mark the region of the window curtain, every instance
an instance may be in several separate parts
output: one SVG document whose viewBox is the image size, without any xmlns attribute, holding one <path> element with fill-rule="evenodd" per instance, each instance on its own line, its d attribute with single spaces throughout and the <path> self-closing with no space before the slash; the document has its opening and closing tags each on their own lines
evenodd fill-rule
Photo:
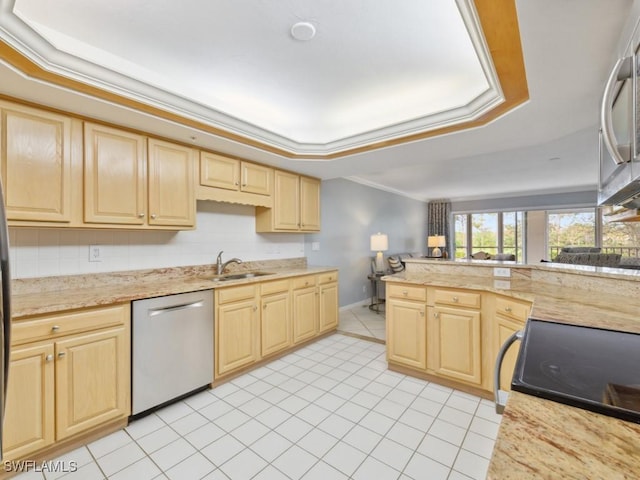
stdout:
<svg viewBox="0 0 640 480">
<path fill-rule="evenodd" d="M 451 222 L 451 201 L 444 199 L 437 200 L 428 201 L 427 218 L 427 232 L 428 236 L 440 235 L 444 235 L 446 240 L 446 253 L 449 258 L 453 258 L 453 240 L 451 237 L 450 220 Z"/>
</svg>

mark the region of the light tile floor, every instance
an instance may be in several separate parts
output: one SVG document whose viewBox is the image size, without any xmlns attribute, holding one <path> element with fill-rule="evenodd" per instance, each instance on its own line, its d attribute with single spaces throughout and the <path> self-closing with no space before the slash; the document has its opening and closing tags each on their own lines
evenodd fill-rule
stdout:
<svg viewBox="0 0 640 480">
<path fill-rule="evenodd" d="M 340 334 L 334 334 L 211 390 L 200 393 L 133 422 L 126 428 L 55 459 L 51 465 L 69 468 L 73 461 L 80 467 L 72 473 L 32 472 L 18 475 L 19 480 L 166 479 L 245 480 L 284 479 L 327 480 L 352 478 L 358 480 L 412 479 L 449 480 L 484 479 L 500 420 L 491 402 L 455 390 L 386 370 L 384 345 Z"/>
<path fill-rule="evenodd" d="M 367 304 L 363 306 L 357 306 L 350 309 L 341 311 L 340 314 L 338 330 L 343 333 L 356 335 L 384 341 L 386 339 L 385 322 L 384 305 L 380 306 L 382 310 L 378 313 L 369 309 Z"/>
</svg>

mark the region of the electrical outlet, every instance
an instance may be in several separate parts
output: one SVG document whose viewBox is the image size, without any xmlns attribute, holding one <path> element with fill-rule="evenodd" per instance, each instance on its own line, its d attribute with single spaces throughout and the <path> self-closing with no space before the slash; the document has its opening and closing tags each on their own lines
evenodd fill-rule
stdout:
<svg viewBox="0 0 640 480">
<path fill-rule="evenodd" d="M 363 293 L 367 293 L 367 286 L 365 285 L 363 285 L 362 289 Z"/>
<path fill-rule="evenodd" d="M 102 247 L 98 245 L 90 245 L 89 248 L 89 261 L 92 262 L 101 262 L 102 260 Z"/>
<path fill-rule="evenodd" d="M 320 242 L 312 242 L 311 247 L 312 245 L 312 251 L 319 251 L 320 249 Z"/>
<path fill-rule="evenodd" d="M 510 277 L 510 270 L 509 268 L 505 268 L 495 267 L 493 272 L 495 277 Z"/>
<path fill-rule="evenodd" d="M 499 289 L 510 290 L 511 287 L 510 280 L 494 280 L 494 288 Z"/>
</svg>

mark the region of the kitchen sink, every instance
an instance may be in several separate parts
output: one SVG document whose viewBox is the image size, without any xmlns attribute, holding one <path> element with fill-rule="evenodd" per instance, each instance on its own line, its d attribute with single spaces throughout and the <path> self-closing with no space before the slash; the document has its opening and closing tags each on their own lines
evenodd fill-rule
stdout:
<svg viewBox="0 0 640 480">
<path fill-rule="evenodd" d="M 221 282 L 235 280 L 247 279 L 269 275 L 274 275 L 270 272 L 254 271 L 256 272 L 248 272 L 233 274 L 226 274 L 212 277 L 208 280 L 215 282 Z"/>
</svg>

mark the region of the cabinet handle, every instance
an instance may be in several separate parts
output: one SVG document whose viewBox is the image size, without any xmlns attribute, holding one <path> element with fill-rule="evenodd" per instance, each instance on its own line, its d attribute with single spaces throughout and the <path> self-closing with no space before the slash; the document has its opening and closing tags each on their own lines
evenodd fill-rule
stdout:
<svg viewBox="0 0 640 480">
<path fill-rule="evenodd" d="M 439 313 L 437 312 L 434 313 L 434 318 L 437 318 L 435 319 L 439 318 Z"/>
<path fill-rule="evenodd" d="M 455 295 L 452 299 L 454 303 L 457 303 L 459 300 L 460 299 L 456 296 Z"/>
<path fill-rule="evenodd" d="M 236 185 L 234 186 L 238 186 L 239 184 L 240 183 L 236 181 L 234 184 Z"/>
<path fill-rule="evenodd" d="M 263 305 L 263 310 L 266 310 L 267 308 L 267 304 Z"/>
<path fill-rule="evenodd" d="M 408 291 L 407 290 L 403 290 L 402 293 L 405 297 L 406 296 L 408 295 Z"/>
<path fill-rule="evenodd" d="M 425 312 L 424 311 L 420 311 L 421 318 L 422 317 L 426 316 L 425 315 Z"/>
<path fill-rule="evenodd" d="M 508 307 L 505 307 L 505 311 L 507 312 L 511 312 L 512 310 L 512 308 L 510 306 L 506 306 Z"/>
<path fill-rule="evenodd" d="M 258 308 L 256 304 L 255 306 L 254 304 L 253 311 L 257 311 Z"/>
<path fill-rule="evenodd" d="M 54 358 L 52 354 L 48 354 L 50 355 L 46 355 L 45 360 L 47 362 L 51 362 L 53 359 Z"/>
<path fill-rule="evenodd" d="M 57 354 L 58 358 L 62 358 L 66 356 L 66 352 L 60 352 Z"/>
<path fill-rule="evenodd" d="M 245 187 L 248 185 L 245 183 L 244 183 L 240 186 Z"/>
<path fill-rule="evenodd" d="M 139 213 L 138 216 L 140 218 L 144 218 L 145 216 L 145 214 L 143 213 Z"/>
<path fill-rule="evenodd" d="M 150 218 L 152 219 L 156 219 L 157 217 L 157 215 L 155 214 L 151 214 Z"/>
<path fill-rule="evenodd" d="M 52 332 L 56 332 L 60 330 L 60 326 L 59 325 L 56 325 L 52 326 L 51 330 Z"/>
</svg>

